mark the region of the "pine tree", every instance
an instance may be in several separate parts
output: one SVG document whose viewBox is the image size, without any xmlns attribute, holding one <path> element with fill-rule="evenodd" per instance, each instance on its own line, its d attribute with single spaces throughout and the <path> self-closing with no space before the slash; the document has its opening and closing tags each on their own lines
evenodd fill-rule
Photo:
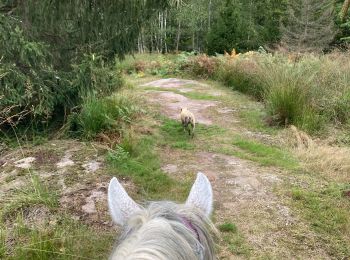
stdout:
<svg viewBox="0 0 350 260">
<path fill-rule="evenodd" d="M 335 27 L 333 13 L 333 3 L 328 0 L 296 0 L 291 2 L 288 12 L 287 21 L 281 28 L 283 36 L 281 41 L 283 46 L 291 51 L 302 52 L 319 52 L 326 48 L 334 38 L 336 32 Z"/>
<path fill-rule="evenodd" d="M 279 25 L 281 17 L 285 14 L 286 6 L 286 0 L 263 0 L 259 1 L 247 0 L 226 0 L 217 19 L 211 28 L 211 30 L 208 36 L 208 51 L 210 54 L 219 53 L 232 50 L 234 48 L 239 51 L 243 51 L 257 49 L 258 47 L 278 41 L 280 37 Z"/>
</svg>

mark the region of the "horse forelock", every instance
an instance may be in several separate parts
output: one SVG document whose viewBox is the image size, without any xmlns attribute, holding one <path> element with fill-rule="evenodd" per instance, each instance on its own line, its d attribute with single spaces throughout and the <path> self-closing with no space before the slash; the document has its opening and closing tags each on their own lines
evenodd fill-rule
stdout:
<svg viewBox="0 0 350 260">
<path fill-rule="evenodd" d="M 148 207 L 136 213 L 132 216 L 124 227 L 124 231 L 120 238 L 119 242 L 112 254 L 110 259 L 157 259 L 161 260 L 166 259 L 172 260 L 173 259 L 192 259 L 209 260 L 214 259 L 214 243 L 211 235 L 215 232 L 215 228 L 208 218 L 198 210 L 182 204 L 177 204 L 165 201 L 166 202 L 151 202 Z"/>
</svg>

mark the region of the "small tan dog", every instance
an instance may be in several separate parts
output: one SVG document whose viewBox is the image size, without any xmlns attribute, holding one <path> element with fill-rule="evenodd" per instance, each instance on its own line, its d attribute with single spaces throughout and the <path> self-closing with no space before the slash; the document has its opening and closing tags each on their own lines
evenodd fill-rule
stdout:
<svg viewBox="0 0 350 260">
<path fill-rule="evenodd" d="M 187 128 L 188 133 L 193 137 L 194 136 L 195 124 L 195 118 L 193 114 L 186 108 L 181 108 L 181 114 L 180 114 L 182 125 L 185 132 Z"/>
</svg>

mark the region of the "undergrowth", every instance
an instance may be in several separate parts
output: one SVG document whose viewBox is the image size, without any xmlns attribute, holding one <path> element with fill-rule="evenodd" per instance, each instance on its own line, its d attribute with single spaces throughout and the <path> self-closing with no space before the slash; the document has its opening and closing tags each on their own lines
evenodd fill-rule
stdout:
<svg viewBox="0 0 350 260">
<path fill-rule="evenodd" d="M 123 130 L 124 126 L 130 124 L 137 115 L 143 113 L 144 111 L 138 104 L 139 99 L 129 91 L 120 91 L 108 97 L 99 98 L 94 95 L 87 96 L 84 101 L 80 112 L 71 116 L 69 120 L 69 128 L 72 134 L 77 134 L 85 138 L 90 139 L 96 137 L 96 135 L 104 131 L 113 130 L 113 132 L 119 132 Z"/>
</svg>

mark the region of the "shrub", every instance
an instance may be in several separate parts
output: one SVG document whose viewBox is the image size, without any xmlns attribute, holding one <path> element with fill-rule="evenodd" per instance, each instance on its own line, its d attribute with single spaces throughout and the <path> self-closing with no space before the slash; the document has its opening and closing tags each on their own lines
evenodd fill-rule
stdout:
<svg viewBox="0 0 350 260">
<path fill-rule="evenodd" d="M 212 77 L 216 70 L 218 61 L 215 57 L 208 57 L 208 56 L 204 54 L 202 55 L 201 55 L 190 57 L 184 65 L 182 65 L 182 68 L 186 70 L 186 72 L 187 72 L 198 77 L 204 78 L 206 79 Z"/>
<path fill-rule="evenodd" d="M 107 94 L 114 90 L 122 84 L 121 75 L 111 69 L 109 65 L 104 64 L 102 58 L 92 54 L 86 55 L 64 71 L 59 72 L 55 70 L 52 56 L 49 52 L 49 47 L 43 43 L 31 41 L 21 30 L 15 19 L 8 19 L 4 16 L 0 14 L 0 48 L 2 52 L 0 60 L 0 127 L 22 123 L 27 123 L 35 125 L 50 122 L 64 110 L 67 112 L 72 108 L 78 105 L 82 102 L 84 96 L 91 92 L 97 95 Z"/>
<path fill-rule="evenodd" d="M 96 137 L 97 134 L 106 130 L 112 130 L 117 132 L 121 132 L 126 123 L 128 125 L 137 114 L 143 112 L 136 104 L 136 97 L 126 92 L 121 92 L 109 97 L 99 98 L 94 95 L 90 95 L 85 98 L 80 113 L 71 118 L 71 129 L 75 130 L 82 136 L 89 139 Z"/>
<path fill-rule="evenodd" d="M 244 59 L 238 58 L 224 58 L 221 62 L 220 66 L 217 71 L 216 75 L 215 75 L 218 80 L 222 82 L 227 86 L 235 90 L 251 95 L 261 101 L 264 91 L 264 87 L 259 79 L 261 74 L 258 64 L 253 60 Z"/>
<path fill-rule="evenodd" d="M 40 118 L 40 120 L 45 120 L 49 119 L 53 110 L 57 103 L 56 96 L 61 94 L 61 91 L 57 89 L 57 83 L 55 77 L 56 73 L 51 64 L 50 56 L 48 52 L 47 46 L 39 42 L 34 42 L 27 39 L 14 21 L 7 19 L 4 15 L 0 15 L 0 48 L 2 52 L 0 60 L 0 125 L 11 124 L 16 124 L 20 121 L 26 118 Z"/>
</svg>

